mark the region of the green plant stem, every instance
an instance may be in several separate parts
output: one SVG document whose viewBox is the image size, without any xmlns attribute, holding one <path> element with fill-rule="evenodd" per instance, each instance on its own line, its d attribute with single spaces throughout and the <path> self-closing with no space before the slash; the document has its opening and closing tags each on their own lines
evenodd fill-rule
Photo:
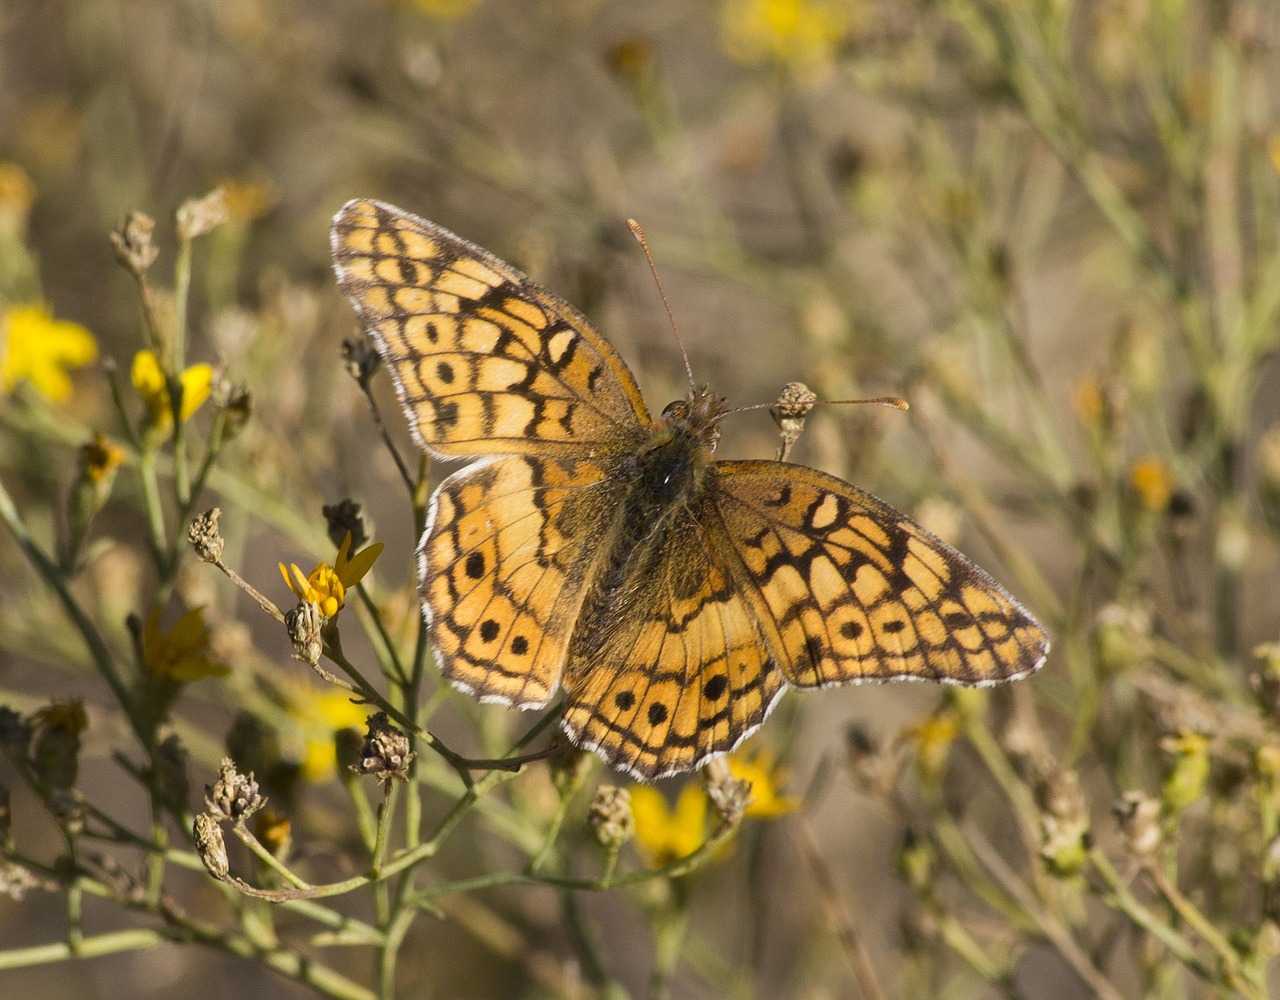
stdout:
<svg viewBox="0 0 1280 1000">
<path fill-rule="evenodd" d="M 144 746 L 148 744 L 147 727 L 139 716 L 123 678 L 118 673 L 113 655 L 90 619 L 72 595 L 54 560 L 47 556 L 28 531 L 2 482 L 0 482 L 0 517 L 45 583 L 56 593 L 65 611 L 88 648 L 92 660 L 120 706 L 128 718 L 134 731 Z"/>
</svg>

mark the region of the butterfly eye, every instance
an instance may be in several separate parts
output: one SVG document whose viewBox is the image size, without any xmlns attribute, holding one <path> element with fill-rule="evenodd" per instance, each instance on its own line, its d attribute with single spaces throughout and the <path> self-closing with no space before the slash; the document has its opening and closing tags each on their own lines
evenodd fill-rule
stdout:
<svg viewBox="0 0 1280 1000">
<path fill-rule="evenodd" d="M 687 419 L 689 414 L 689 405 L 687 401 L 683 400 L 677 400 L 668 404 L 664 409 L 661 416 L 668 421 L 678 421 Z"/>
</svg>

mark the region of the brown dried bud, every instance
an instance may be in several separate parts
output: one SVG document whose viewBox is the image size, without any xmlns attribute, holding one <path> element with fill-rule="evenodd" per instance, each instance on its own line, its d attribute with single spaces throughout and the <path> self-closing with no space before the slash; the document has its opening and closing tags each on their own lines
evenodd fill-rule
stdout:
<svg viewBox="0 0 1280 1000">
<path fill-rule="evenodd" d="M 83 703 L 77 699 L 66 701 L 55 701 L 36 713 L 34 740 L 31 749 L 31 763 L 37 775 L 55 789 L 67 790 L 73 786 L 78 772 L 78 758 L 81 747 L 80 733 L 87 727 L 87 718 Z"/>
<path fill-rule="evenodd" d="M 368 718 L 366 735 L 360 750 L 360 763 L 353 766 L 353 770 L 361 774 L 374 776 L 380 781 L 385 783 L 392 780 L 407 781 L 408 765 L 416 755 L 410 748 L 410 742 L 407 736 L 391 725 L 386 713 L 378 712 Z"/>
<path fill-rule="evenodd" d="M 736 824 L 741 820 L 747 808 L 753 801 L 751 783 L 734 777 L 725 760 L 721 758 L 709 762 L 703 770 L 708 796 L 720 817 L 728 824 Z"/>
<path fill-rule="evenodd" d="M 1119 824 L 1127 847 L 1135 856 L 1149 856 L 1158 846 L 1162 838 L 1160 823 L 1160 804 L 1156 799 L 1140 791 L 1128 791 L 1123 794 L 1113 807 L 1113 812 Z"/>
<path fill-rule="evenodd" d="M 1084 864 L 1089 846 L 1089 816 L 1078 775 L 1073 771 L 1060 770 L 1048 776 L 1037 789 L 1037 796 L 1041 809 L 1042 844 L 1041 855 L 1055 874 L 1066 876 L 1077 874 Z"/>
<path fill-rule="evenodd" d="M 220 821 L 238 822 L 246 819 L 264 806 L 267 800 L 260 793 L 259 787 L 252 772 L 247 777 L 238 773 L 234 761 L 224 757 L 220 766 L 219 777 L 213 786 L 206 786 L 205 804 L 214 817 Z"/>
<path fill-rule="evenodd" d="M 221 513 L 220 508 L 214 507 L 194 518 L 187 529 L 188 540 L 201 560 L 216 565 L 220 564 L 225 544 L 219 530 L 219 524 Z"/>
<path fill-rule="evenodd" d="M 342 346 L 342 358 L 348 372 L 362 388 L 367 390 L 368 383 L 380 365 L 381 359 L 376 349 L 367 337 L 344 339 Z"/>
<path fill-rule="evenodd" d="M 937 856 L 933 845 L 927 838 L 919 836 L 914 830 L 908 827 L 903 834 L 896 861 L 898 871 L 910 887 L 919 893 L 924 894 L 932 891 L 934 878 L 937 866 Z"/>
<path fill-rule="evenodd" d="M 119 224 L 110 237 L 118 262 L 135 276 L 141 278 L 155 261 L 158 255 L 158 251 L 153 242 L 154 220 L 143 213 L 135 211 L 129 213 Z"/>
<path fill-rule="evenodd" d="M 779 450 L 779 460 L 785 460 L 802 432 L 808 415 L 817 401 L 818 396 L 803 383 L 793 382 L 786 385 L 770 412 L 781 433 L 782 444 Z"/>
<path fill-rule="evenodd" d="M 53 885 L 43 883 L 28 869 L 16 863 L 7 861 L 0 861 L 0 897 L 6 896 L 20 902 L 25 896 L 27 892 L 34 888 L 52 889 Z"/>
<path fill-rule="evenodd" d="M 229 862 L 222 830 L 217 819 L 209 813 L 200 813 L 194 819 L 193 832 L 196 850 L 202 862 L 211 876 L 218 881 L 225 881 L 229 873 Z"/>
<path fill-rule="evenodd" d="M 153 765 L 155 778 L 160 792 L 169 803 L 179 809 L 186 809 L 189 793 L 188 764 L 188 754 L 176 734 L 165 738 L 157 747 Z"/>
<path fill-rule="evenodd" d="M 601 785 L 597 790 L 589 808 L 588 823 L 598 842 L 609 850 L 617 850 L 634 836 L 635 828 L 629 789 L 610 785 Z"/>
<path fill-rule="evenodd" d="M 252 415 L 252 395 L 246 387 L 239 385 L 233 388 L 227 398 L 223 408 L 226 416 L 226 421 L 224 434 L 226 440 L 231 440 L 238 436 L 249 421 Z"/>
<path fill-rule="evenodd" d="M 178 209 L 176 215 L 177 230 L 181 239 L 190 240 L 205 234 L 227 221 L 229 217 L 224 190 L 220 186 L 203 197 L 186 201 Z"/>
<path fill-rule="evenodd" d="M 341 548 L 349 532 L 351 536 L 350 552 L 355 553 L 360 551 L 368 542 L 370 535 L 366 519 L 360 503 L 347 497 L 335 504 L 323 506 L 322 513 L 326 519 L 328 536 L 335 547 Z"/>
<path fill-rule="evenodd" d="M 592 755 L 578 749 L 569 743 L 562 730 L 556 729 L 551 736 L 551 745 L 559 751 L 549 758 L 549 775 L 556 790 L 563 797 L 568 797 L 575 793 L 581 785 L 592 763 Z"/>
<path fill-rule="evenodd" d="M 16 760 L 25 760 L 29 752 L 32 729 L 30 721 L 8 706 L 0 706 L 0 750 Z"/>
<path fill-rule="evenodd" d="M 323 649 L 323 639 L 321 633 L 324 620 L 316 603 L 303 601 L 285 615 L 285 624 L 292 644 L 295 657 L 313 667 L 318 665 Z"/>
</svg>

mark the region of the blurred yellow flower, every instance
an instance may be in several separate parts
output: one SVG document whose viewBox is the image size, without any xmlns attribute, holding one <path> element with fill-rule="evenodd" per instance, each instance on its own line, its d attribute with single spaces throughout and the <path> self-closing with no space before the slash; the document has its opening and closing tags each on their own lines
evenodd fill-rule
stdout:
<svg viewBox="0 0 1280 1000">
<path fill-rule="evenodd" d="M 1149 511 L 1158 513 L 1167 510 L 1174 488 L 1172 476 L 1166 463 L 1156 456 L 1145 456 L 1130 467 L 1128 474 L 1129 484 L 1142 506 Z"/>
<path fill-rule="evenodd" d="M 81 471 L 86 480 L 94 484 L 99 484 L 112 475 L 125 459 L 124 449 L 117 445 L 107 435 L 96 431 L 92 439 L 81 446 L 79 454 Z"/>
<path fill-rule="evenodd" d="M 210 633 L 203 617 L 203 606 L 188 609 L 167 632 L 159 627 L 160 608 L 153 609 L 143 627 L 141 639 L 143 666 L 155 676 L 181 682 L 190 682 L 209 677 L 226 675 L 230 671 L 226 665 L 214 661 L 209 657 Z"/>
<path fill-rule="evenodd" d="M 87 715 L 82 698 L 73 698 L 66 700 L 54 700 L 34 713 L 34 719 L 40 726 L 78 736 L 87 726 Z"/>
<path fill-rule="evenodd" d="M 302 777 L 308 781 L 317 782 L 327 780 L 336 773 L 337 760 L 335 734 L 347 729 L 364 729 L 369 712 L 367 708 L 353 703 L 349 692 L 334 688 L 320 689 L 307 685 L 300 685 L 291 692 L 288 711 L 298 722 L 303 732 L 304 743 L 300 765 Z"/>
<path fill-rule="evenodd" d="M 951 749 L 959 730 L 959 725 L 954 713 L 943 711 L 934 714 L 907 729 L 904 735 L 916 744 L 918 766 L 925 777 L 935 778 L 940 775 L 949 759 Z"/>
<path fill-rule="evenodd" d="M 459 18 L 470 12 L 477 4 L 479 0 L 410 0 L 411 5 L 424 13 L 437 18 L 450 20 Z"/>
<path fill-rule="evenodd" d="M 65 368 L 82 366 L 97 358 L 97 344 L 91 333 L 81 325 L 66 320 L 55 320 L 46 306 L 41 303 L 7 307 L 0 316 L 0 385 L 7 394 L 20 382 L 25 380 L 37 391 L 55 403 L 64 402 L 71 394 L 71 383 Z"/>
<path fill-rule="evenodd" d="M 23 229 L 31 206 L 35 199 L 36 191 L 33 183 L 23 169 L 14 163 L 0 161 L 0 221 L 8 230 L 16 233 Z"/>
<path fill-rule="evenodd" d="M 849 0 L 721 0 L 721 34 L 723 50 L 733 59 L 748 64 L 775 62 L 796 70 L 822 69 L 830 64 L 840 43 L 846 38 L 858 19 L 858 3 Z"/>
<path fill-rule="evenodd" d="M 762 747 L 750 753 L 737 753 L 729 757 L 727 761 L 730 771 L 735 779 L 751 783 L 750 800 L 744 816 L 762 819 L 773 818 L 795 810 L 800 806 L 797 797 L 781 794 L 781 787 L 785 780 L 787 773 L 784 768 L 779 767 L 768 749 Z"/>
<path fill-rule="evenodd" d="M 332 565 L 322 562 L 308 575 L 304 575 L 295 563 L 286 568 L 282 562 L 278 565 L 286 584 L 301 601 L 316 604 L 323 618 L 332 618 L 345 605 L 345 592 L 367 574 L 384 548 L 383 543 L 375 543 L 366 547 L 348 560 L 348 554 L 351 544 L 351 535 L 348 531 Z"/>
<path fill-rule="evenodd" d="M 277 200 L 276 192 L 268 181 L 245 181 L 230 179 L 221 180 L 218 186 L 222 191 L 227 214 L 230 219 L 241 222 L 250 222 L 265 216 Z"/>
<path fill-rule="evenodd" d="M 172 408 L 167 384 L 157 356 L 151 350 L 142 350 L 134 356 L 131 373 L 131 382 L 148 409 L 148 424 L 155 428 L 169 428 L 172 422 Z M 214 369 L 208 364 L 202 363 L 191 366 L 184 370 L 180 377 L 182 392 L 181 419 L 186 422 L 210 396 Z"/>
<path fill-rule="evenodd" d="M 698 781 L 688 781 L 681 790 L 673 808 L 668 805 L 666 799 L 658 790 L 650 786 L 639 786 L 631 790 L 631 804 L 634 821 L 635 841 L 646 861 L 653 867 L 661 867 L 692 854 L 706 840 L 706 827 L 709 803 L 705 790 Z"/>
<path fill-rule="evenodd" d="M 1106 402 L 1103 388 L 1098 378 L 1094 376 L 1088 376 L 1077 383 L 1073 396 L 1073 406 L 1082 424 L 1092 427 L 1101 424 L 1106 413 Z"/>
</svg>

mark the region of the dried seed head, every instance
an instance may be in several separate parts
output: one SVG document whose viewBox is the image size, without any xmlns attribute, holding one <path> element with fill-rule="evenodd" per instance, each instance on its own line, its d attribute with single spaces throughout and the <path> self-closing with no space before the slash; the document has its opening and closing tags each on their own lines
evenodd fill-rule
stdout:
<svg viewBox="0 0 1280 1000">
<path fill-rule="evenodd" d="M 334 546 L 340 548 L 349 532 L 351 536 L 350 551 L 354 553 L 360 551 L 368 542 L 370 534 L 366 518 L 360 503 L 347 497 L 335 504 L 323 506 L 322 512 L 327 522 L 327 534 Z"/>
<path fill-rule="evenodd" d="M 634 836 L 635 826 L 631 805 L 631 795 L 627 789 L 610 785 L 601 785 L 597 790 L 588 811 L 588 823 L 599 843 L 611 850 L 617 850 Z"/>
<path fill-rule="evenodd" d="M 550 739 L 552 747 L 560 750 L 549 758 L 549 772 L 553 785 L 563 798 L 574 794 L 581 785 L 591 765 L 593 757 L 569 743 L 562 730 L 556 729 Z"/>
<path fill-rule="evenodd" d="M 321 632 L 324 621 L 317 604 L 304 601 L 285 614 L 285 624 L 292 644 L 294 657 L 313 667 L 318 665 L 323 649 L 323 638 Z"/>
<path fill-rule="evenodd" d="M 229 873 L 229 863 L 223 834 L 218 820 L 209 813 L 200 813 L 195 817 L 193 831 L 196 850 L 202 862 L 211 876 L 218 881 L 225 881 Z"/>
<path fill-rule="evenodd" d="M 205 234 L 225 222 L 229 217 L 224 189 L 219 187 L 202 197 L 186 201 L 178 209 L 176 215 L 177 229 L 181 239 L 190 240 Z"/>
<path fill-rule="evenodd" d="M 753 800 L 751 783 L 734 777 L 725 760 L 718 759 L 708 763 L 703 771 L 708 796 L 720 817 L 728 824 L 732 825 L 738 823 Z"/>
<path fill-rule="evenodd" d="M 135 211 L 125 216 L 110 237 L 118 262 L 135 276 L 142 278 L 158 256 L 158 251 L 153 242 L 154 220 L 143 213 Z"/>
<path fill-rule="evenodd" d="M 775 404 L 769 411 L 780 431 L 782 442 L 779 452 L 779 460 L 785 460 L 804 429 L 807 416 L 817 402 L 818 396 L 803 383 L 793 382 L 786 385 Z"/>
<path fill-rule="evenodd" d="M 0 897 L 6 896 L 20 902 L 32 888 L 53 888 L 43 884 L 30 870 L 14 862 L 6 861 L 0 861 Z"/>
<path fill-rule="evenodd" d="M 360 750 L 360 762 L 352 767 L 357 773 L 374 776 L 380 781 L 385 783 L 392 780 L 407 781 L 407 772 L 409 764 L 416 755 L 410 748 L 410 742 L 407 736 L 391 725 L 386 713 L 378 712 L 367 719 L 367 733 Z"/>
<path fill-rule="evenodd" d="M 380 356 L 371 341 L 366 337 L 343 340 L 342 349 L 342 357 L 347 371 L 357 382 L 366 392 L 369 381 L 377 370 L 381 362 Z"/>
<path fill-rule="evenodd" d="M 234 761 L 224 757 L 220 766 L 218 780 L 211 786 L 206 786 L 205 804 L 214 817 L 220 821 L 238 822 L 246 819 L 263 807 L 267 800 L 260 793 L 259 787 L 252 772 L 247 776 L 238 773 Z"/>
<path fill-rule="evenodd" d="M 214 507 L 194 518 L 188 528 L 188 540 L 201 560 L 216 565 L 220 564 L 225 544 L 219 530 L 219 524 L 221 513 L 220 508 Z"/>
<path fill-rule="evenodd" d="M 1087 807 L 1076 772 L 1059 770 L 1046 778 L 1037 789 L 1037 797 L 1041 810 L 1042 843 L 1041 855 L 1055 874 L 1065 876 L 1077 874 L 1083 867 L 1089 847 L 1089 817 Z"/>
<path fill-rule="evenodd" d="M 29 752 L 32 730 L 31 722 L 9 706 L 0 706 L 0 750 L 16 760 L 25 760 Z"/>
<path fill-rule="evenodd" d="M 1162 838 L 1160 822 L 1160 805 L 1156 799 L 1140 791 L 1127 791 L 1113 805 L 1113 812 L 1118 822 L 1126 845 L 1130 852 L 1139 857 L 1148 856 L 1157 848 Z"/>
</svg>

